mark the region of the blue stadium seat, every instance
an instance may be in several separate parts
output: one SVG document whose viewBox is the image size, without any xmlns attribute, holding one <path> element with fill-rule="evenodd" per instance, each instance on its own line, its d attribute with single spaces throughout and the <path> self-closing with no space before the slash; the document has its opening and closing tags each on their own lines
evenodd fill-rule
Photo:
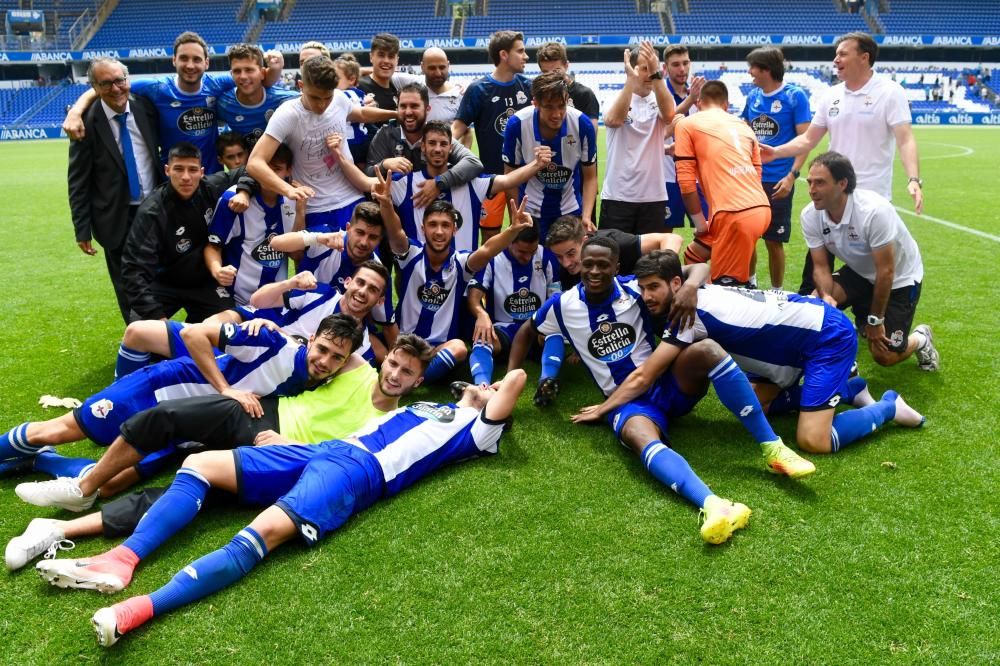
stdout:
<svg viewBox="0 0 1000 666">
<path fill-rule="evenodd" d="M 159 0 L 128 0 L 120 3 L 86 46 L 90 49 L 125 47 L 161 47 L 171 45 L 177 35 L 185 30 L 194 30 L 210 44 L 229 44 L 240 43 L 250 24 L 237 22 L 237 17 L 242 4 L 241 0 L 173 0 L 166 2 Z"/>
</svg>

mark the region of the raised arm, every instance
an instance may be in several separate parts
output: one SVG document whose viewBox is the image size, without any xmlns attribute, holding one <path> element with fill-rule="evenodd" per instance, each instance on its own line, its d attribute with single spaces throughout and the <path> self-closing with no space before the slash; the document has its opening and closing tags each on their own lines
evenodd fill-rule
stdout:
<svg viewBox="0 0 1000 666">
<path fill-rule="evenodd" d="M 261 287 L 251 295 L 250 304 L 256 308 L 277 308 L 284 306 L 284 294 L 292 290 L 314 290 L 317 286 L 317 282 L 313 274 L 308 271 L 303 271 L 288 279 L 265 285 Z"/>
<path fill-rule="evenodd" d="M 314 195 L 312 188 L 305 186 L 296 187 L 277 176 L 274 171 L 270 168 L 269 163 L 280 144 L 277 139 L 265 133 L 259 138 L 252 151 L 247 163 L 246 170 L 262 187 L 296 201 L 307 199 Z"/>
<path fill-rule="evenodd" d="M 497 192 L 507 190 L 513 190 L 529 180 L 537 174 L 539 170 L 551 163 L 552 151 L 548 146 L 536 146 L 535 151 L 535 158 L 531 161 L 516 169 L 509 170 L 506 174 L 494 176 L 490 191 L 490 197 Z"/>
<path fill-rule="evenodd" d="M 627 48 L 624 52 L 624 65 L 626 77 L 626 83 L 606 110 L 604 116 L 605 127 L 616 128 L 623 125 L 628 113 L 634 88 L 634 83 L 638 77 L 630 62 L 630 52 Z"/>
<path fill-rule="evenodd" d="M 229 323 L 222 327 L 211 324 L 202 323 L 184 327 L 181 331 L 181 336 L 192 358 L 207 381 L 221 394 L 236 400 L 251 417 L 260 418 L 263 414 L 263 410 L 260 404 L 258 396 L 250 392 L 232 388 L 219 368 L 215 359 L 214 349 L 219 345 L 223 328 L 235 326 Z"/>
<path fill-rule="evenodd" d="M 518 208 L 514 208 L 513 202 L 508 202 L 511 220 L 510 225 L 500 233 L 493 236 L 483 245 L 478 248 L 467 260 L 467 271 L 474 273 L 486 267 L 490 260 L 499 254 L 510 245 L 521 231 L 533 227 L 533 221 L 530 215 L 525 212 L 528 197 L 524 196 Z"/>
<path fill-rule="evenodd" d="M 377 184 L 371 190 L 372 199 L 379 204 L 381 214 L 386 231 L 386 235 L 391 250 L 394 254 L 401 255 L 405 253 L 409 247 L 409 239 L 403 229 L 402 224 L 393 204 L 391 191 L 392 181 L 392 171 L 387 171 L 384 177 L 380 168 L 375 168 Z"/>
</svg>

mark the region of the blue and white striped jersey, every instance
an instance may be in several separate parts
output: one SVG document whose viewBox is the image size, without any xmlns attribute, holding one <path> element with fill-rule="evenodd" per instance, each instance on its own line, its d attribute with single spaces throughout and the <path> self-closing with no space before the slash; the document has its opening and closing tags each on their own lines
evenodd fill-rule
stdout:
<svg viewBox="0 0 1000 666">
<path fill-rule="evenodd" d="M 637 285 L 630 276 L 623 279 L 618 277 L 614 278 L 611 295 L 604 301 L 596 304 L 588 302 L 582 284 L 549 298 L 532 320 L 541 335 L 560 334 L 570 342 L 604 395 L 609 396 L 652 352 L 654 341 L 649 313 L 639 294 Z"/>
<path fill-rule="evenodd" d="M 319 284 L 327 284 L 335 288 L 338 292 L 343 293 L 345 288 L 344 281 L 355 273 L 357 267 L 349 255 L 346 248 L 337 252 L 319 243 L 305 250 L 303 258 L 298 265 L 298 271 L 311 271 Z M 372 317 L 375 322 L 381 324 L 394 322 L 394 310 L 392 300 L 392 289 L 390 284 L 386 290 L 384 302 L 373 309 Z M 370 260 L 382 264 L 376 253 L 372 253 L 365 261 Z M 317 232 L 329 232 L 329 227 L 324 226 L 313 230 Z"/>
<path fill-rule="evenodd" d="M 264 329 L 254 336 L 236 324 L 228 323 L 222 326 L 218 347 L 224 353 L 215 359 L 223 375 L 232 387 L 265 396 L 292 396 L 304 391 L 309 378 L 306 358 L 307 348 L 280 333 Z M 191 357 L 183 357 L 162 362 L 149 367 L 147 379 L 157 402 L 170 399 L 215 394 L 217 390 L 206 380 Z"/>
<path fill-rule="evenodd" d="M 394 411 L 379 419 L 371 421 L 366 427 L 344 440 L 373 454 L 382 470 L 387 494 L 391 497 L 444 465 L 475 457 L 496 454 L 499 450 L 499 441 L 504 429 L 503 422 L 493 422 L 484 413 L 471 407 L 458 407 L 453 404 L 418 402 Z"/>
<path fill-rule="evenodd" d="M 411 239 L 407 253 L 395 256 L 401 272 L 397 313 L 400 332 L 417 334 L 425 339 L 432 345 L 437 345 L 458 337 L 459 330 L 460 310 L 463 306 L 467 285 L 473 277 L 467 270 L 466 263 L 471 253 L 452 250 L 439 271 L 435 271 L 430 265 L 421 244 Z"/>
<path fill-rule="evenodd" d="M 535 146 L 548 146 L 552 151 L 552 162 L 520 187 L 520 195 L 528 198 L 526 210 L 530 215 L 547 219 L 553 219 L 565 214 L 579 214 L 581 210 L 582 194 L 581 165 L 593 164 L 597 157 L 595 128 L 591 120 L 576 108 L 568 107 L 559 134 L 552 140 L 543 140 L 539 128 L 537 111 L 533 105 L 520 110 L 509 119 L 504 133 L 503 160 L 507 166 L 517 168 L 533 160 Z"/>
<path fill-rule="evenodd" d="M 284 295 L 285 309 L 277 323 L 285 333 L 307 339 L 315 333 L 321 321 L 327 316 L 341 312 L 341 301 L 344 295 L 329 285 L 319 284 L 316 289 L 311 291 L 293 290 Z M 368 326 L 363 321 L 364 335 L 361 346 L 355 351 L 371 363 L 375 357 L 370 342 Z"/>
<path fill-rule="evenodd" d="M 269 243 L 274 236 L 292 231 L 295 223 L 295 202 L 286 200 L 279 195 L 277 205 L 269 208 L 258 194 L 253 197 L 247 210 L 239 214 L 233 213 L 228 206 L 229 201 L 236 193 L 235 186 L 224 192 L 215 208 L 209 228 L 208 242 L 214 245 L 222 245 L 222 265 L 233 265 L 237 270 L 236 280 L 230 289 L 237 304 L 246 305 L 254 292 L 261 287 L 287 278 L 288 258 L 283 252 L 273 250 Z"/>
<path fill-rule="evenodd" d="M 527 264 L 520 264 L 507 249 L 492 259 L 485 269 L 479 272 L 472 284 L 486 293 L 486 310 L 494 323 L 521 323 L 531 318 L 549 296 L 549 286 L 558 283 L 559 267 L 555 255 L 540 244 L 532 258 Z"/>
<path fill-rule="evenodd" d="M 245 106 L 238 100 L 235 89 L 223 93 L 218 100 L 218 114 L 220 119 L 228 125 L 230 129 L 240 134 L 249 153 L 264 132 L 268 122 L 276 109 L 283 103 L 301 96 L 297 92 L 274 86 L 264 88 L 264 99 L 255 106 Z"/>
<path fill-rule="evenodd" d="M 708 337 L 724 348 L 744 371 L 763 377 L 781 386 L 788 386 L 798 380 L 807 358 L 822 343 L 824 322 L 827 317 L 847 317 L 843 313 L 819 299 L 776 290 L 758 290 L 710 285 L 699 288 L 695 324 L 682 331 L 663 331 L 663 342 L 684 346 Z"/>
<path fill-rule="evenodd" d="M 458 210 L 462 217 L 462 226 L 455 232 L 454 247 L 460 251 L 472 252 L 479 247 L 480 231 L 480 223 L 483 213 L 483 201 L 490 196 L 494 176 L 487 174 L 475 178 L 469 182 L 455 187 L 440 194 L 438 198 L 449 201 Z M 398 211 L 403 229 L 409 239 L 425 243 L 422 227 L 424 208 L 417 208 L 413 206 L 412 196 L 426 180 L 433 179 L 425 170 L 406 174 L 395 174 L 391 189 L 393 202 Z"/>
<path fill-rule="evenodd" d="M 352 147 L 364 143 L 368 140 L 367 129 L 364 123 L 356 122 L 348 122 L 350 130 L 345 137 L 348 141 L 348 145 Z M 356 87 L 352 87 L 344 90 L 343 91 L 353 104 L 360 106 L 364 105 L 365 92 L 361 89 Z"/>
</svg>

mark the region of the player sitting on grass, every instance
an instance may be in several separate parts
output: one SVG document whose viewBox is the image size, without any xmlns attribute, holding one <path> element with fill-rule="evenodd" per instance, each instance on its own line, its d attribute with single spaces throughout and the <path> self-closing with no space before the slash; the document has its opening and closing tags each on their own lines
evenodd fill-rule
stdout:
<svg viewBox="0 0 1000 666">
<path fill-rule="evenodd" d="M 352 516 L 383 498 L 392 497 L 442 466 L 474 457 L 499 453 L 499 441 L 525 383 L 524 371 L 513 371 L 491 388 L 468 386 L 458 404 L 417 403 L 397 410 L 343 440 L 333 440 L 317 445 L 242 447 L 224 457 L 225 465 L 198 467 L 194 456 L 188 459 L 170 489 L 156 502 L 127 543 L 104 554 L 81 560 L 46 560 L 37 565 L 41 575 L 57 586 L 75 586 L 82 577 L 95 581 L 81 586 L 114 591 L 128 586 L 137 563 L 195 517 L 210 485 L 238 493 L 244 502 L 268 507 L 226 545 L 181 569 L 168 584 L 151 594 L 134 597 L 96 612 L 92 619 L 100 645 L 108 646 L 153 618 L 214 593 L 241 580 L 274 549 L 298 535 L 310 546 L 343 524 Z"/>
<path fill-rule="evenodd" d="M 761 445 L 785 448 L 766 420 L 747 379 L 730 357 L 709 340 L 685 350 L 685 356 L 646 391 L 638 393 L 628 404 L 619 403 L 614 409 L 577 420 L 597 421 L 605 417 L 620 441 L 638 455 L 652 475 L 703 511 L 706 519 L 701 528 L 702 537 L 709 543 L 722 543 L 749 521 L 750 508 L 715 496 L 682 457 L 665 444 L 668 419 L 688 413 L 707 391 L 710 382 L 724 405 L 738 418 Z M 653 352 L 652 323 L 633 280 L 618 280 L 618 248 L 611 238 L 595 237 L 584 242 L 580 285 L 548 300 L 529 322 L 520 328 L 511 347 L 509 368 L 518 368 L 534 335 L 560 335 L 567 339 L 605 396 L 611 396 L 629 375 L 644 364 Z M 690 277 L 692 288 L 704 280 L 704 271 Z"/>
<path fill-rule="evenodd" d="M 155 405 L 162 400 L 219 393 L 238 401 L 253 417 L 262 414 L 259 396 L 293 395 L 317 386 L 340 369 L 361 340 L 362 334 L 358 322 L 347 315 L 336 315 L 323 320 L 306 346 L 265 326 L 273 323 L 261 321 L 242 326 L 201 324 L 186 327 L 181 334 L 192 356 L 166 361 L 134 373 L 91 396 L 74 412 L 46 421 L 21 424 L 0 436 L 0 460 L 34 457 L 43 446 L 63 444 L 89 438 L 100 445 L 109 446 L 119 435 L 121 425 L 131 416 Z M 79 511 L 90 507 L 97 495 L 95 488 L 87 493 L 71 493 L 75 499 L 62 506 Z M 215 358 L 213 347 L 223 350 L 224 355 Z M 45 483 L 57 485 L 68 478 Z"/>
<path fill-rule="evenodd" d="M 865 380 L 849 376 L 857 354 L 857 338 L 848 316 L 819 299 L 782 292 L 708 286 L 698 289 L 696 317 L 692 325 L 683 328 L 667 327 L 658 348 L 602 405 L 582 411 L 580 420 L 592 420 L 615 410 L 646 391 L 693 346 L 709 340 L 724 348 L 746 372 L 754 374 L 756 392 L 770 414 L 793 408 L 800 409 L 796 436 L 800 447 L 811 453 L 834 453 L 868 435 L 890 420 L 907 427 L 919 427 L 925 420 L 894 391 L 887 391 L 878 402 L 871 399 Z M 636 263 L 636 277 L 646 305 L 654 315 L 666 314 L 682 285 L 680 262 L 673 252 L 655 252 Z M 764 446 L 770 471 L 798 477 L 805 462 L 788 449 Z M 860 408 L 836 414 L 835 408 L 843 401 Z"/>
<path fill-rule="evenodd" d="M 118 478 L 131 471 L 128 466 L 149 457 L 147 453 L 167 450 L 172 440 L 195 439 L 212 449 L 229 449 L 245 444 L 265 445 L 325 441 L 346 436 L 398 407 L 400 399 L 422 383 L 424 368 L 433 354 L 430 346 L 418 336 L 401 335 L 377 373 L 355 353 L 329 382 L 313 390 L 292 397 L 262 398 L 263 417 L 253 418 L 238 403 L 221 396 L 205 396 L 165 401 L 130 418 L 122 427 L 123 436 L 117 439 L 85 478 L 88 488 L 100 485 L 102 498 L 107 484 L 104 479 Z M 100 512 L 65 521 L 40 518 L 31 521 L 24 533 L 12 539 L 6 547 L 5 559 L 8 570 L 16 570 L 54 546 L 58 549 L 64 540 L 103 534 L 107 538 L 128 537 L 153 503 L 165 492 L 165 488 L 146 488 L 105 504 Z"/>
</svg>

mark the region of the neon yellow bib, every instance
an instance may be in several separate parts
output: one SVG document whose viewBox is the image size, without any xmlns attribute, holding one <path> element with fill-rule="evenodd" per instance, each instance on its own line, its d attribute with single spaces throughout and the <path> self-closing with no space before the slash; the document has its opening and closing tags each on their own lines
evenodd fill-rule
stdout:
<svg viewBox="0 0 1000 666">
<path fill-rule="evenodd" d="M 293 397 L 281 398 L 278 402 L 279 427 L 282 435 L 296 441 L 304 443 L 318 443 L 326 440 L 344 438 L 362 427 L 371 419 L 382 416 L 386 413 L 375 408 L 372 403 L 372 391 L 378 379 L 378 373 L 367 363 L 346 373 L 338 375 L 325 384 L 312 391 L 307 391 Z"/>
</svg>

